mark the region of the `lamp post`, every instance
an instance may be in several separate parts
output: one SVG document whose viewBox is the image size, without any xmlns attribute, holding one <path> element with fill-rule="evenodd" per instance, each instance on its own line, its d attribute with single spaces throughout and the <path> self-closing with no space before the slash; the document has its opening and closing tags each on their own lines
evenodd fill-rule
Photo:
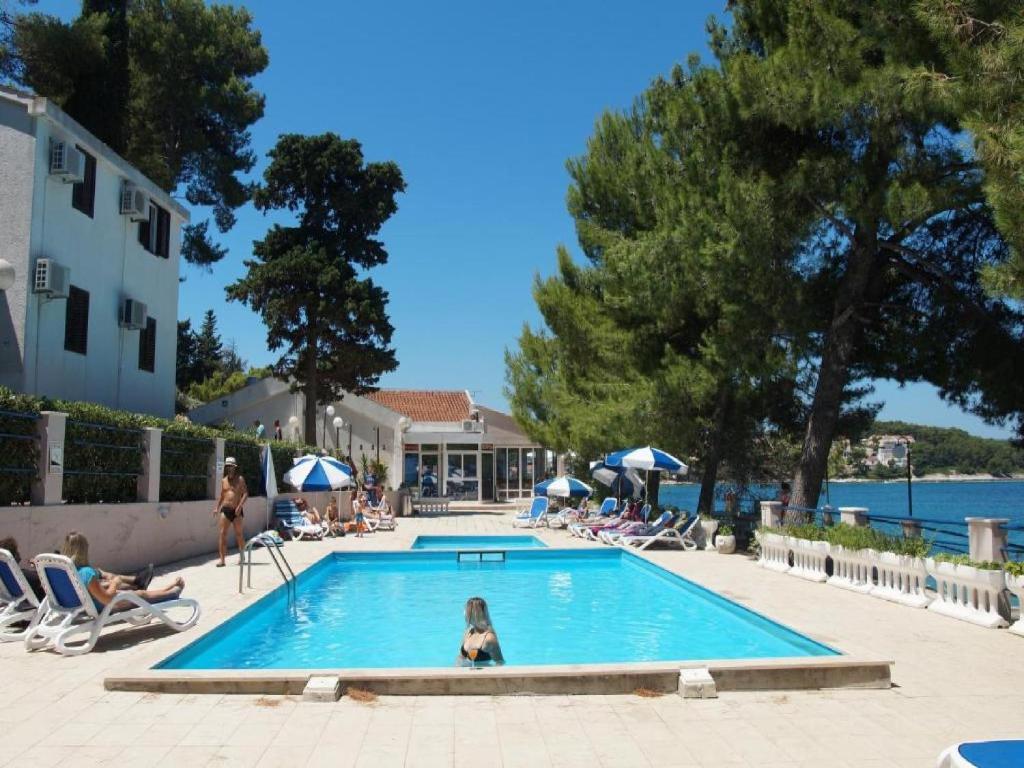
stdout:
<svg viewBox="0 0 1024 768">
<path fill-rule="evenodd" d="M 293 438 L 299 443 L 299 420 L 297 416 L 293 415 L 289 419 L 289 424 L 292 428 Z"/>
<path fill-rule="evenodd" d="M 907 484 L 908 506 L 908 517 L 913 517 L 912 483 L 911 450 L 909 436 L 904 439 L 906 451 L 906 472 Z"/>
<path fill-rule="evenodd" d="M 335 409 L 333 405 L 327 405 L 325 409 L 325 413 L 323 423 L 323 432 L 322 443 L 326 449 L 326 433 L 327 423 L 330 418 L 334 416 L 335 412 Z"/>
<path fill-rule="evenodd" d="M 336 432 L 335 447 L 340 454 L 340 430 L 344 423 L 343 419 L 339 416 L 335 416 L 332 423 L 335 428 Z"/>
</svg>

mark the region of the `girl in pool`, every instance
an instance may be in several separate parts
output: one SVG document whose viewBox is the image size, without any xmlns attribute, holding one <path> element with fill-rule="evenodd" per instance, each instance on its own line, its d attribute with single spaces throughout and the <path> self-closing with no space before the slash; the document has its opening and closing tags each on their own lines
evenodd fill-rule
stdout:
<svg viewBox="0 0 1024 768">
<path fill-rule="evenodd" d="M 478 663 L 504 664 L 504 660 L 498 639 L 491 622 L 486 602 L 481 597 L 472 597 L 467 601 L 465 609 L 465 618 L 467 626 L 456 662 L 456 666 L 473 666 Z"/>
</svg>

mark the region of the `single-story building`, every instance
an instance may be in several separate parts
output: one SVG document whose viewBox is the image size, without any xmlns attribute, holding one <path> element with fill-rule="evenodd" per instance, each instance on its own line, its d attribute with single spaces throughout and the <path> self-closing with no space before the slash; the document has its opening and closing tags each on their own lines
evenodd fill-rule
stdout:
<svg viewBox="0 0 1024 768">
<path fill-rule="evenodd" d="M 302 441 L 351 458 L 358 467 L 363 457 L 378 460 L 388 468 L 387 487 L 414 487 L 424 494 L 484 502 L 530 497 L 534 484 L 555 470 L 555 455 L 530 439 L 510 415 L 475 403 L 468 392 L 459 390 L 415 390 L 383 389 L 361 396 L 346 393 L 338 402 L 318 407 L 317 435 L 302 435 L 304 395 L 290 391 L 289 384 L 276 378 L 252 379 L 246 387 L 226 397 L 191 410 L 188 418 L 200 424 L 229 423 L 242 430 L 251 427 L 257 419 L 265 426 L 267 437 L 273 437 L 275 421 L 280 424 L 284 439 Z"/>
</svg>

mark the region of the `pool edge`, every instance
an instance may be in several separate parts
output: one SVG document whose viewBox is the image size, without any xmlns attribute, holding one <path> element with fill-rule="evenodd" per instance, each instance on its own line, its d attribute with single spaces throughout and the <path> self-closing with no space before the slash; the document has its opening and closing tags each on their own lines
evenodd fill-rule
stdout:
<svg viewBox="0 0 1024 768">
<path fill-rule="evenodd" d="M 184 694 L 195 693 L 269 695 L 300 695 L 311 676 L 339 677 L 343 689 L 354 687 L 383 695 L 628 694 L 640 688 L 666 693 L 676 692 L 681 668 L 708 668 L 720 691 L 818 690 L 823 689 L 886 689 L 891 687 L 892 659 L 841 656 L 745 660 L 714 660 L 585 665 L 518 666 L 470 670 L 462 668 L 292 670 L 182 670 L 152 669 L 133 674 L 109 676 L 104 681 L 105 690 Z"/>
</svg>

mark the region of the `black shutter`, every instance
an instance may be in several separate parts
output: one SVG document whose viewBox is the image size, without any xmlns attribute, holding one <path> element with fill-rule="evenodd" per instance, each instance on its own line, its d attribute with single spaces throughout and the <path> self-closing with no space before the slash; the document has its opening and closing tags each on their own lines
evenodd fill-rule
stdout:
<svg viewBox="0 0 1024 768">
<path fill-rule="evenodd" d="M 170 218 L 169 212 L 162 208 L 157 207 L 157 216 L 156 247 L 155 251 L 156 255 L 165 258 L 169 258 Z"/>
<path fill-rule="evenodd" d="M 84 355 L 87 354 L 89 304 L 89 293 L 71 285 L 66 305 L 66 316 L 64 349 L 69 351 Z"/>
<path fill-rule="evenodd" d="M 139 340 L 139 369 L 151 373 L 155 371 L 156 324 L 156 319 L 149 317 L 145 328 L 140 331 Z"/>
<path fill-rule="evenodd" d="M 84 182 L 74 184 L 72 192 L 72 203 L 73 207 L 92 218 L 94 214 L 96 179 L 96 158 L 78 147 L 84 158 Z"/>
<path fill-rule="evenodd" d="M 145 250 L 153 252 L 152 241 L 152 230 L 155 225 L 155 206 L 149 205 L 148 218 L 139 223 L 138 236 L 138 240 Z"/>
</svg>

